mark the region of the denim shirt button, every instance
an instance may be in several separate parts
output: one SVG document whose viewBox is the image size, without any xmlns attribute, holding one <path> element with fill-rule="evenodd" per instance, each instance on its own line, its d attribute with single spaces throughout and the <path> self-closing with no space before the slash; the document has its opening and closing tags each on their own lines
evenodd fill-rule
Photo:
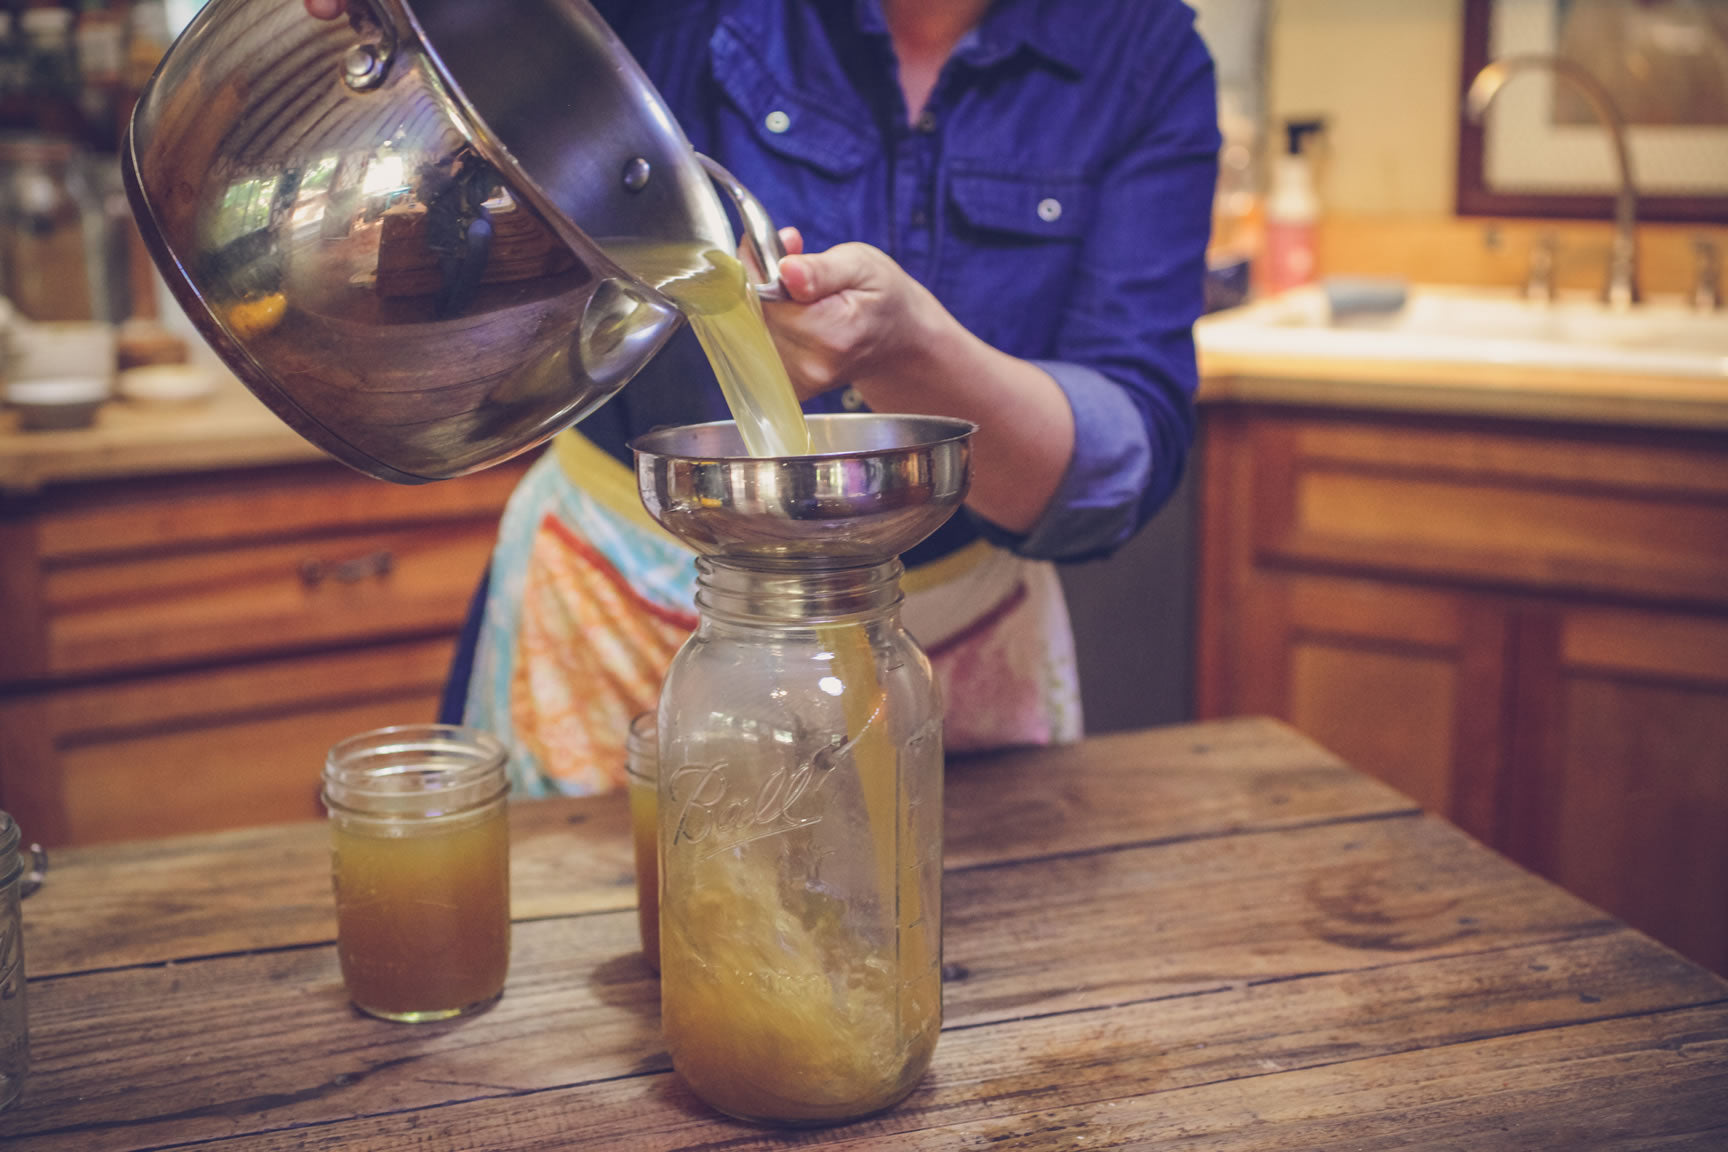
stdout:
<svg viewBox="0 0 1728 1152">
<path fill-rule="evenodd" d="M 917 120 L 916 127 L 919 132 L 926 134 L 935 133 L 938 123 L 936 114 L 926 109 Z"/>
<path fill-rule="evenodd" d="M 764 120 L 764 124 L 768 131 L 775 134 L 782 134 L 788 131 L 791 125 L 791 120 L 788 114 L 782 110 L 775 110 L 768 113 Z"/>
<path fill-rule="evenodd" d="M 865 407 L 865 400 L 855 387 L 848 385 L 841 394 L 841 403 L 843 408 L 848 411 L 857 411 Z"/>
<path fill-rule="evenodd" d="M 1063 210 L 1061 202 L 1054 198 L 1045 198 L 1038 203 L 1036 211 L 1039 219 L 1047 223 L 1054 223 L 1061 217 Z"/>
</svg>

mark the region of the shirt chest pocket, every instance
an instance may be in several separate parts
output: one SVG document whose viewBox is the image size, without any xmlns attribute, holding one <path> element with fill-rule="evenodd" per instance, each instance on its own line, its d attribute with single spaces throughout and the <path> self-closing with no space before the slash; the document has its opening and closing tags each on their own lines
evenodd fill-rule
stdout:
<svg viewBox="0 0 1728 1152">
<path fill-rule="evenodd" d="M 1080 264 L 1082 244 L 1093 220 L 1095 193 L 1085 179 L 957 168 L 950 171 L 946 184 L 948 235 L 941 265 L 938 293 L 962 322 L 993 345 L 1023 356 L 1047 355 L 1061 301 L 1067 297 Z"/>
<path fill-rule="evenodd" d="M 778 224 L 800 226 L 811 250 L 858 237 L 861 188 L 858 178 L 880 149 L 863 113 L 848 121 L 839 110 L 792 91 L 750 51 L 721 30 L 714 40 L 715 76 L 726 98 L 717 118 L 719 159 L 764 203 Z"/>
<path fill-rule="evenodd" d="M 1077 240 L 1085 234 L 1091 214 L 1092 191 L 1088 182 L 1077 179 L 1044 178 L 1025 174 L 1010 175 L 956 170 L 949 175 L 948 192 L 957 231 L 969 244 L 1019 246 L 1050 240 Z"/>
</svg>

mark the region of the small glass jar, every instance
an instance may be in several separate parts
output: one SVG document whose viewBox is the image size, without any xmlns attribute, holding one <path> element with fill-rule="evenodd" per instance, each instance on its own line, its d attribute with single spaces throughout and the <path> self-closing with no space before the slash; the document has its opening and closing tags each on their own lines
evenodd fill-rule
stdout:
<svg viewBox="0 0 1728 1152">
<path fill-rule="evenodd" d="M 9 814 L 0 811 L 0 1110 L 16 1101 L 21 1092 L 28 1065 L 28 1026 L 22 929 L 21 906 L 25 861 L 20 849 L 20 831 Z"/>
<path fill-rule="evenodd" d="M 393 1021 L 416 1022 L 444 1019 L 477 1010 L 500 996 L 507 972 L 510 942 L 506 751 L 498 739 L 475 729 L 444 725 L 387 727 L 350 737 L 331 748 L 325 765 L 323 798 L 331 818 L 339 961 L 351 1000 L 362 1012 Z"/>
<path fill-rule="evenodd" d="M 696 1094 L 724 1113 L 757 1122 L 798 1126 L 842 1122 L 890 1107 L 910 1092 L 930 1062 L 941 1024 L 941 707 L 929 662 L 900 622 L 899 562 L 819 571 L 791 564 L 739 564 L 706 557 L 697 561 L 700 623 L 671 666 L 659 704 L 662 1024 L 675 1069 Z"/>
<path fill-rule="evenodd" d="M 654 972 L 659 972 L 658 814 L 658 753 L 656 715 L 652 712 L 644 712 L 635 717 L 629 726 L 626 736 L 628 796 L 633 838 L 639 932 L 645 961 Z"/>
</svg>

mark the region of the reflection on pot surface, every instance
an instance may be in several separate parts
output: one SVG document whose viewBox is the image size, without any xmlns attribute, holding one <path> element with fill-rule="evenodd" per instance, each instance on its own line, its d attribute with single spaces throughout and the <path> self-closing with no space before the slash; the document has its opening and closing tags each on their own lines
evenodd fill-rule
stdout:
<svg viewBox="0 0 1728 1152">
<path fill-rule="evenodd" d="M 280 0 L 213 0 L 182 35 L 140 101 L 126 149 L 127 187 L 154 256 L 189 315 L 248 386 L 306 437 L 361 470 L 404 483 L 463 474 L 532 447 L 607 399 L 666 341 L 681 320 L 672 304 L 607 258 L 604 237 L 697 243 L 732 252 L 731 230 L 712 184 L 653 90 L 603 23 L 582 0 L 508 0 L 508 14 L 447 0 L 354 0 L 351 21 L 321 21 Z"/>
</svg>

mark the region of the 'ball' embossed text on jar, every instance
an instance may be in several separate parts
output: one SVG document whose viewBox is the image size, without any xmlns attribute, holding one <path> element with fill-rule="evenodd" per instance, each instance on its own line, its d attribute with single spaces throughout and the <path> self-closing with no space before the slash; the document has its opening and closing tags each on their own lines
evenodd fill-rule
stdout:
<svg viewBox="0 0 1728 1152">
<path fill-rule="evenodd" d="M 928 660 L 900 622 L 899 561 L 837 569 L 704 558 L 697 561 L 700 623 L 669 669 L 660 704 L 660 788 L 662 1024 L 675 1069 L 692 1090 L 720 1111 L 762 1123 L 811 1126 L 848 1120 L 890 1107 L 910 1092 L 930 1062 L 941 1024 L 941 708 Z"/>
<path fill-rule="evenodd" d="M 406 1023 L 444 1019 L 482 1008 L 501 995 L 508 966 L 510 940 L 506 754 L 501 743 L 483 731 L 448 725 L 413 725 L 379 729 L 350 737 L 331 748 L 324 772 L 324 800 L 331 818 L 339 961 L 352 1003 L 370 1015 Z"/>
</svg>

